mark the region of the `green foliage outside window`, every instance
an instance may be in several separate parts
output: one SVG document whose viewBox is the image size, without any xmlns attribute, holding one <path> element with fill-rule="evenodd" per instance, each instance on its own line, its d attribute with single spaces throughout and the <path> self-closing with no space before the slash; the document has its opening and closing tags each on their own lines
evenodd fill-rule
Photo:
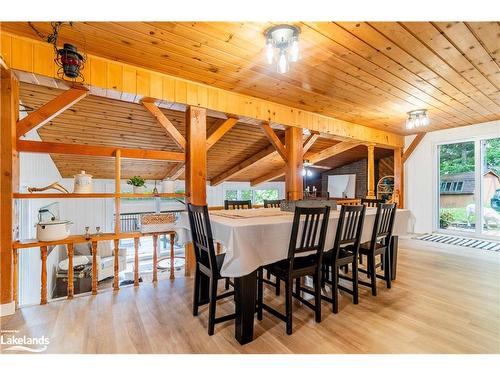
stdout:
<svg viewBox="0 0 500 375">
<path fill-rule="evenodd" d="M 279 194 L 278 189 L 272 189 L 254 190 L 248 189 L 250 190 L 226 190 L 224 199 L 231 200 L 251 200 L 253 204 L 263 204 L 264 199 L 270 200 L 273 199 L 279 199 Z"/>
</svg>

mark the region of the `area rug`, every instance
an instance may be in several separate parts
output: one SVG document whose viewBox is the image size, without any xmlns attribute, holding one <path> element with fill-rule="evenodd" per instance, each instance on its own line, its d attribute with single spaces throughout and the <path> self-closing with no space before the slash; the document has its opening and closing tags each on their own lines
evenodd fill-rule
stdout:
<svg viewBox="0 0 500 375">
<path fill-rule="evenodd" d="M 471 238 L 439 234 L 428 234 L 422 236 L 416 237 L 416 239 L 426 241 L 446 244 L 478 249 L 494 251 L 500 251 L 500 242 Z"/>
</svg>

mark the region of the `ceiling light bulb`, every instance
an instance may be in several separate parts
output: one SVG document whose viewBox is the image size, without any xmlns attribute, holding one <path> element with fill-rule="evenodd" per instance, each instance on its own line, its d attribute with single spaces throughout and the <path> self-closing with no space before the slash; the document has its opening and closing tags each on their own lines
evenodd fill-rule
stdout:
<svg viewBox="0 0 500 375">
<path fill-rule="evenodd" d="M 290 51 L 290 60 L 293 62 L 297 62 L 299 58 L 299 46 L 298 41 L 296 38 L 292 43 Z"/>
<path fill-rule="evenodd" d="M 288 71 L 288 63 L 286 55 L 283 51 L 282 53 L 281 51 L 278 64 L 278 72 L 282 74 L 287 73 Z"/>
<path fill-rule="evenodd" d="M 269 40 L 266 45 L 266 56 L 268 64 L 272 64 L 273 60 L 274 50 L 273 46 L 272 41 Z"/>
<path fill-rule="evenodd" d="M 303 128 L 303 135 L 308 136 L 312 135 L 311 134 L 310 130 L 307 128 Z"/>
</svg>

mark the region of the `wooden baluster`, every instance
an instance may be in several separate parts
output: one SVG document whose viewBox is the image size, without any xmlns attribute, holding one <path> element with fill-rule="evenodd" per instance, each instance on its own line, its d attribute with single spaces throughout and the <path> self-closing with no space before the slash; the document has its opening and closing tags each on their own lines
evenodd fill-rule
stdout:
<svg viewBox="0 0 500 375">
<path fill-rule="evenodd" d="M 47 246 L 42 246 L 40 247 L 41 253 L 41 263 L 42 261 L 41 268 L 41 300 L 40 304 L 42 305 L 47 304 L 47 268 L 46 264 L 47 258 Z"/>
<path fill-rule="evenodd" d="M 97 293 L 97 279 L 98 275 L 97 264 L 97 243 L 96 241 L 92 241 L 92 295 L 96 295 Z"/>
<path fill-rule="evenodd" d="M 139 245 L 139 237 L 135 237 L 134 240 L 134 252 L 135 250 L 134 259 L 134 286 L 139 286 L 139 257 L 138 253 Z"/>
<path fill-rule="evenodd" d="M 216 251 L 217 255 L 221 254 L 222 250 L 222 247 L 220 243 L 218 241 L 216 244 Z"/>
<path fill-rule="evenodd" d="M 68 278 L 67 293 L 67 297 L 68 299 L 72 299 L 74 295 L 74 273 L 73 266 L 74 244 L 72 243 L 68 243 L 67 245 L 68 267 Z"/>
<path fill-rule="evenodd" d="M 13 249 L 13 299 L 15 303 L 15 307 L 17 310 L 18 304 L 18 276 L 19 272 L 18 255 L 18 249 Z"/>
<path fill-rule="evenodd" d="M 174 249 L 175 233 L 170 233 L 170 279 L 175 279 L 175 273 L 174 260 L 175 260 L 174 253 Z"/>
<path fill-rule="evenodd" d="M 158 241 L 158 236 L 157 234 L 153 234 L 153 279 L 153 283 L 158 281 L 157 276 L 157 263 L 158 259 L 157 255 L 158 253 L 157 249 Z"/>
<path fill-rule="evenodd" d="M 114 242 L 114 275 L 113 286 L 113 290 L 118 291 L 119 289 L 119 239 L 115 239 Z"/>
</svg>

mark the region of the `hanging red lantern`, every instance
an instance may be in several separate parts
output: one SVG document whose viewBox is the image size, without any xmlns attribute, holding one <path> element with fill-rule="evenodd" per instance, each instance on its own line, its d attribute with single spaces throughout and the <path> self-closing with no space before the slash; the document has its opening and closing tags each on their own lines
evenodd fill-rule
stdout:
<svg viewBox="0 0 500 375">
<path fill-rule="evenodd" d="M 60 68 L 58 71 L 58 75 L 61 76 L 63 75 L 71 79 L 77 79 L 81 77 L 83 81 L 83 76 L 81 76 L 80 70 L 83 69 L 84 58 L 78 51 L 76 47 L 69 43 L 65 43 L 63 48 L 57 50 L 55 61 Z"/>
<path fill-rule="evenodd" d="M 54 61 L 59 68 L 57 72 L 58 77 L 65 79 L 70 79 L 75 81 L 84 82 L 84 77 L 81 72 L 84 68 L 84 64 L 86 60 L 84 53 L 80 53 L 75 45 L 68 43 L 64 43 L 63 48 L 59 49 L 57 46 L 58 42 L 60 29 L 64 26 L 67 26 L 73 28 L 74 26 L 73 22 L 51 22 L 52 34 L 44 35 L 30 22 L 28 22 L 29 25 L 38 36 L 54 46 Z M 84 41 L 85 39 L 83 33 L 81 33 Z M 74 30 L 79 31 L 75 27 Z"/>
</svg>

